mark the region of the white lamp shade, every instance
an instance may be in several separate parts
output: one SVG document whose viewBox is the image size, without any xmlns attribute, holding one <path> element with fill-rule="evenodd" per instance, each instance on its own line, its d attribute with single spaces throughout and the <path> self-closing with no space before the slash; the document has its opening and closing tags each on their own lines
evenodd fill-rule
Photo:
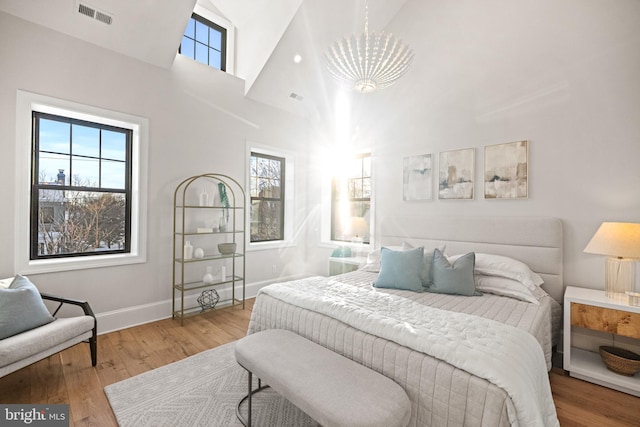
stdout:
<svg viewBox="0 0 640 427">
<path fill-rule="evenodd" d="M 352 217 L 350 226 L 352 235 L 362 237 L 368 235 L 369 228 L 366 220 L 362 217 Z"/>
<path fill-rule="evenodd" d="M 640 258 L 640 223 L 603 222 L 583 251 L 585 252 L 604 255 L 621 258 Z"/>
</svg>

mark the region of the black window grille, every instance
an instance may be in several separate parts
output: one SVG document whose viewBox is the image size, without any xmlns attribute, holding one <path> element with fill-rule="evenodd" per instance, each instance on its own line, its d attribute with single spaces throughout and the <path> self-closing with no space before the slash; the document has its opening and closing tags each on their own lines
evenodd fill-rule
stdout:
<svg viewBox="0 0 640 427">
<path fill-rule="evenodd" d="M 132 130 L 108 125 L 34 111 L 32 132 L 33 140 L 32 150 L 30 210 L 30 260 L 121 253 L 130 253 L 131 224 Z"/>
</svg>

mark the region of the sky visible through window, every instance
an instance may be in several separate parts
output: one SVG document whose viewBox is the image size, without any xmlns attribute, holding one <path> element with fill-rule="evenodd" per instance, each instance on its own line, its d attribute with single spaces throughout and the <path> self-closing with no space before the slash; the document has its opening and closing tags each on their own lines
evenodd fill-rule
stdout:
<svg viewBox="0 0 640 427">
<path fill-rule="evenodd" d="M 189 21 L 183 37 L 180 49 L 181 54 L 197 61 L 211 66 L 224 71 L 224 35 L 225 29 L 199 16 L 194 14 Z"/>
<path fill-rule="evenodd" d="M 40 159 L 39 168 L 39 182 L 57 182 L 59 170 L 64 170 L 65 178 L 65 185 L 76 185 L 105 188 L 125 189 L 126 169 L 126 133 L 75 124 L 66 123 L 42 118 L 40 119 L 39 138 Z"/>
</svg>

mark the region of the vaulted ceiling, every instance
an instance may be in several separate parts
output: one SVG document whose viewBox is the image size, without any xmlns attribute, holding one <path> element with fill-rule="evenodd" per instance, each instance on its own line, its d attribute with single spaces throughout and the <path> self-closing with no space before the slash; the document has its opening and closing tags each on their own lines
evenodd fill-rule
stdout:
<svg viewBox="0 0 640 427">
<path fill-rule="evenodd" d="M 235 75 L 245 80 L 245 90 L 248 97 L 270 105 L 303 115 L 313 114 L 316 104 L 324 94 L 323 88 L 328 82 L 321 60 L 322 53 L 332 41 L 346 34 L 362 31 L 364 23 L 364 0 L 345 1 L 340 0 L 111 0 L 0 0 L 0 10 L 62 33 L 166 69 L 172 66 L 185 28 L 196 3 L 231 22 L 236 30 L 235 61 Z M 370 30 L 382 30 L 402 7 L 406 0 L 369 0 Z M 112 24 L 106 24 L 100 20 L 90 18 L 78 12 L 80 3 L 103 13 Z M 301 63 L 294 63 L 293 58 L 297 54 L 302 57 Z"/>
</svg>

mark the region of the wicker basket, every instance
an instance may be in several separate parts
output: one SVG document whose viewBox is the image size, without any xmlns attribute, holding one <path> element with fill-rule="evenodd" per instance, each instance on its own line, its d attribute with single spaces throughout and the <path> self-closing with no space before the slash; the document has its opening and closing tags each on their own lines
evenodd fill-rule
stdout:
<svg viewBox="0 0 640 427">
<path fill-rule="evenodd" d="M 616 347 L 608 346 L 599 346 L 599 352 L 604 363 L 608 369 L 618 374 L 628 376 L 632 376 L 640 370 L 640 355 L 637 354 L 631 351 Z"/>
</svg>

